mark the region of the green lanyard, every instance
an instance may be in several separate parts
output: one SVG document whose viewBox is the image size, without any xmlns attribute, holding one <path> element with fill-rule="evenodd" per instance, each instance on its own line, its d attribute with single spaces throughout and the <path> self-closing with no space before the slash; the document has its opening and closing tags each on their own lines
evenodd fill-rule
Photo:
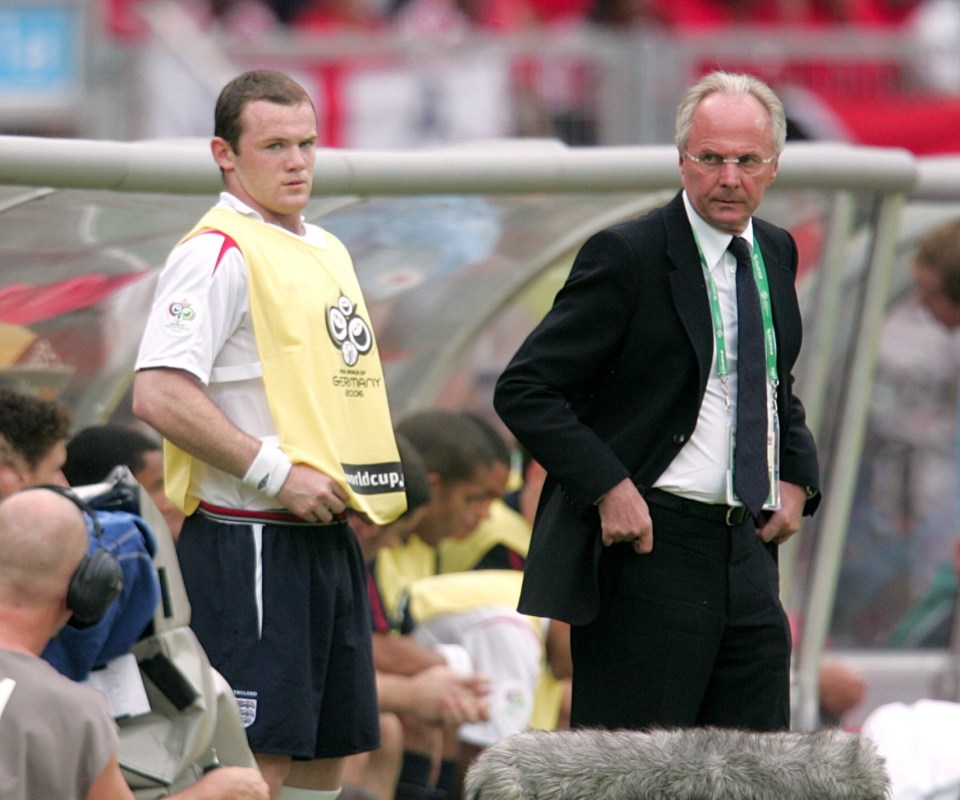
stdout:
<svg viewBox="0 0 960 800">
<path fill-rule="evenodd" d="M 751 260 L 753 276 L 758 290 L 763 330 L 766 368 L 771 385 L 775 388 L 778 384 L 776 340 L 773 324 L 768 282 L 763 258 L 756 240 L 754 240 Z M 726 350 L 723 321 L 718 292 L 712 273 L 707 264 L 698 238 L 694 230 L 694 237 L 707 284 L 715 341 L 717 371 L 724 386 L 729 372 L 729 364 Z"/>
</svg>

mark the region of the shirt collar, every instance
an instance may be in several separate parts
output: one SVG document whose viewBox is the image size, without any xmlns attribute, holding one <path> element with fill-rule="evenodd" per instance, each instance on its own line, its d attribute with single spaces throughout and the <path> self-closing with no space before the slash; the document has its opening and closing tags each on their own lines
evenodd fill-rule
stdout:
<svg viewBox="0 0 960 800">
<path fill-rule="evenodd" d="M 710 225 L 697 213 L 684 190 L 682 194 L 687 217 L 699 242 L 705 261 L 711 270 L 721 261 L 733 237 L 730 233 L 718 230 Z M 746 229 L 739 235 L 746 240 L 752 250 L 753 243 L 752 217 L 748 222 Z"/>
<path fill-rule="evenodd" d="M 223 190 L 219 196 L 219 205 L 237 213 L 257 220 L 263 222 L 263 216 L 253 209 L 237 197 L 229 192 Z"/>
<path fill-rule="evenodd" d="M 261 222 L 266 222 L 260 213 L 255 210 L 231 193 L 226 191 L 222 191 L 219 196 L 219 205 L 237 213 L 254 219 Z M 306 218 L 301 215 L 301 219 L 306 224 Z"/>
</svg>

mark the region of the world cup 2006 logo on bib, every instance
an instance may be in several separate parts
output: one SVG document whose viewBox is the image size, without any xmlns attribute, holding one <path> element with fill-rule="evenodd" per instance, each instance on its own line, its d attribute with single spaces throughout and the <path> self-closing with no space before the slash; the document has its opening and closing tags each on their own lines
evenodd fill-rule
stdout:
<svg viewBox="0 0 960 800">
<path fill-rule="evenodd" d="M 340 295 L 336 305 L 328 310 L 326 316 L 328 332 L 335 346 L 341 351 L 344 362 L 351 367 L 357 363 L 361 355 L 365 355 L 372 349 L 373 337 L 370 327 L 367 322 L 356 313 L 356 304 L 344 295 Z"/>
</svg>

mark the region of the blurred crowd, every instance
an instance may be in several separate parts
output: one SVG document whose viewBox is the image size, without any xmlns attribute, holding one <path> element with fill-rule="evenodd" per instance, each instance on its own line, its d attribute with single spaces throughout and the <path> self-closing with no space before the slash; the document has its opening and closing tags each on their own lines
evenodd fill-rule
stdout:
<svg viewBox="0 0 960 800">
<path fill-rule="evenodd" d="M 271 64 L 296 74 L 317 104 L 323 146 L 363 149 L 397 149 L 510 136 L 555 138 L 571 145 L 614 143 L 604 134 L 612 126 L 639 143 L 656 143 L 659 114 L 670 123 L 671 78 L 685 69 L 695 74 L 715 68 L 751 72 L 777 88 L 787 104 L 793 126 L 803 137 L 902 147 L 920 155 L 953 150 L 943 131 L 954 128 L 960 113 L 960 0 L 100 0 L 101 27 L 118 43 L 136 47 L 141 84 L 137 139 L 208 135 L 208 110 L 219 87 L 233 69 Z M 637 65 L 612 38 L 606 60 L 590 36 L 646 33 L 648 46 L 672 35 L 687 39 L 729 31 L 748 36 L 753 31 L 787 36 L 795 45 L 781 53 L 773 40 L 747 50 L 704 49 L 702 65 L 686 51 L 658 50 L 651 58 L 666 71 L 662 81 L 652 80 L 637 49 Z M 528 36 L 526 48 L 509 55 L 476 45 L 458 51 L 456 57 L 425 51 L 408 60 L 344 39 L 343 49 L 309 51 L 300 39 L 298 54 L 285 59 L 284 35 L 320 35 L 331 32 L 396 37 L 398 44 L 431 40 L 447 46 L 471 36 Z M 646 132 L 638 132 L 637 113 L 611 110 L 610 93 L 620 90 L 608 81 L 617 71 L 627 74 L 626 92 L 645 99 Z M 798 38 L 822 32 L 841 33 L 839 61 L 830 47 L 806 51 Z M 889 35 L 879 43 L 860 48 L 860 34 Z M 220 49 L 224 41 L 234 44 L 230 55 Z M 842 34 L 852 35 L 847 48 Z"/>
<path fill-rule="evenodd" d="M 338 29 L 374 30 L 392 26 L 413 26 L 422 31 L 443 31 L 457 25 L 495 32 L 534 30 L 545 26 L 589 24 L 627 28 L 643 26 L 680 31 L 694 31 L 732 25 L 787 26 L 816 29 L 833 25 L 895 28 L 904 24 L 925 5 L 937 5 L 926 0 L 192 0 L 197 12 L 238 34 L 254 34 L 275 25 L 303 31 Z M 104 21 L 110 31 L 119 36 L 134 36 L 142 29 L 136 6 L 145 0 L 103 0 Z"/>
<path fill-rule="evenodd" d="M 669 140 L 677 84 L 716 68 L 755 74 L 782 95 L 794 128 L 805 137 L 907 149 L 920 156 L 954 151 L 949 132 L 960 122 L 960 0 L 96 0 L 90 6 L 101 41 L 90 84 L 101 88 L 119 81 L 129 87 L 126 98 L 96 87 L 101 110 L 52 127 L 50 121 L 0 124 L 2 132 L 140 139 L 208 136 L 208 111 L 220 86 L 238 71 L 264 65 L 294 73 L 310 94 L 318 110 L 322 146 L 358 149 L 404 149 L 515 136 L 556 139 L 569 145 L 661 144 Z M 434 50 L 419 49 L 420 42 L 436 42 Z M 619 98 L 632 96 L 644 105 L 624 103 Z M 345 39 L 324 35 L 332 32 L 353 34 Z M 368 35 L 381 37 L 382 47 L 367 40 Z"/>
</svg>

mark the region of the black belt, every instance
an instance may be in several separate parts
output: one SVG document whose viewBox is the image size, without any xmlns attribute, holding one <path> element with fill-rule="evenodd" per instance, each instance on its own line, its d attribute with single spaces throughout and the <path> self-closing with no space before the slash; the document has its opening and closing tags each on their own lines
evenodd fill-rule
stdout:
<svg viewBox="0 0 960 800">
<path fill-rule="evenodd" d="M 723 523 L 729 526 L 739 525 L 749 516 L 749 512 L 745 506 L 732 506 L 721 504 L 710 504 L 678 496 L 659 489 L 654 488 L 647 491 L 644 497 L 648 504 L 671 510 L 683 514 L 715 522 Z"/>
</svg>

